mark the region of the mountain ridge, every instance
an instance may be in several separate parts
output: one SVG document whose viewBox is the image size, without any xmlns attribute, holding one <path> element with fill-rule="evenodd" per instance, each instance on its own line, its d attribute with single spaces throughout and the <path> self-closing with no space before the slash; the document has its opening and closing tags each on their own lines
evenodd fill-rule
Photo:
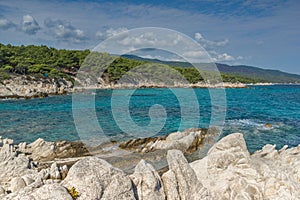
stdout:
<svg viewBox="0 0 300 200">
<path fill-rule="evenodd" d="M 219 63 L 215 63 L 219 71 L 222 73 L 241 76 L 249 78 L 253 78 L 262 80 L 262 82 L 281 83 L 300 83 L 300 75 L 281 71 L 282 70 L 269 69 L 265 69 L 258 67 L 254 66 L 242 65 L 231 65 Z M 126 54 L 121 56 L 127 58 L 142 61 L 153 62 L 170 65 L 172 66 L 176 66 L 184 68 L 190 67 L 194 67 L 191 63 L 179 61 L 167 61 L 156 59 L 144 58 L 139 56 L 128 54 Z"/>
</svg>

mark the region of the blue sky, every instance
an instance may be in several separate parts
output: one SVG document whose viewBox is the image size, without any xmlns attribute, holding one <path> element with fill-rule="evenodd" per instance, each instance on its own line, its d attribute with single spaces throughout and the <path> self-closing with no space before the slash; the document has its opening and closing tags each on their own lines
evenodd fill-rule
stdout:
<svg viewBox="0 0 300 200">
<path fill-rule="evenodd" d="M 57 48 L 78 49 L 93 48 L 102 41 L 121 32 L 135 28 L 148 27 L 160 27 L 172 29 L 185 34 L 199 42 L 208 52 L 215 61 L 230 64 L 244 64 L 300 74 L 299 60 L 300 44 L 300 30 L 299 26 L 300 14 L 300 2 L 296 0 L 292 1 L 270 0 L 238 0 L 234 1 L 216 0 L 196 0 L 136 1 L 80 1 L 62 0 L 58 1 L 16 0 L 12 1 L 0 0 L 0 42 L 6 44 L 10 43 L 14 45 L 43 44 Z M 145 55 L 149 57 L 153 56 L 162 59 L 173 59 L 165 54 L 159 54 Z"/>
</svg>

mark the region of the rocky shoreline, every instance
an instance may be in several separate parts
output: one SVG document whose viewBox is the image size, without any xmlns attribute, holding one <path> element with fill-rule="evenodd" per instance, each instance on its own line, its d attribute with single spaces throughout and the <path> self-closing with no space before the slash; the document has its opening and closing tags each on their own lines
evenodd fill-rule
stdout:
<svg viewBox="0 0 300 200">
<path fill-rule="evenodd" d="M 238 133 L 231 134 L 223 138 L 212 146 L 213 139 L 217 136 L 215 130 L 189 129 L 183 132 L 176 132 L 164 137 L 137 139 L 118 143 L 103 144 L 96 148 L 90 149 L 80 142 L 69 142 L 65 141 L 49 142 L 39 139 L 30 144 L 22 143 L 15 145 L 11 139 L 0 139 L 0 199 L 37 199 L 55 199 L 59 200 L 68 199 L 88 200 L 105 199 L 205 199 L 209 200 L 230 199 L 299 199 L 300 193 L 300 146 L 292 148 L 284 147 L 277 151 L 274 145 L 267 145 L 251 155 L 248 151 L 242 134 Z M 204 148 L 208 143 L 210 148 L 206 156 L 202 158 L 196 152 Z M 132 170 L 128 170 L 130 163 Z M 188 157 L 192 155 L 193 159 Z"/>
<path fill-rule="evenodd" d="M 65 94 L 71 91 L 73 87 L 73 83 L 69 80 L 65 79 L 58 79 L 43 77 L 38 77 L 22 75 L 23 76 L 16 76 L 6 80 L 0 81 L 0 99 L 15 98 L 37 98 L 46 97 L 49 95 L 58 95 Z"/>
<path fill-rule="evenodd" d="M 59 95 L 79 91 L 87 89 L 125 89 L 148 88 L 163 88 L 168 87 L 177 88 L 244 88 L 248 86 L 241 83 L 230 83 L 208 84 L 201 82 L 194 84 L 177 83 L 172 85 L 158 84 L 157 83 L 145 82 L 137 84 L 107 84 L 103 83 L 99 85 L 94 86 L 78 87 L 71 81 L 64 78 L 58 79 L 46 77 L 37 77 L 26 75 L 21 75 L 19 76 L 14 76 L 9 79 L 4 80 L 0 81 L 0 99 L 17 98 L 39 98 L 46 97 L 50 95 Z"/>
</svg>

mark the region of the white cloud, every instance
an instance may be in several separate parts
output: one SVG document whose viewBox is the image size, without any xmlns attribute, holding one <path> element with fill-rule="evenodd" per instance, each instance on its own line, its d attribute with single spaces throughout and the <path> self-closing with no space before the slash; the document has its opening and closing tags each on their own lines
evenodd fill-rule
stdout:
<svg viewBox="0 0 300 200">
<path fill-rule="evenodd" d="M 213 61 L 216 62 L 228 62 L 233 61 L 237 59 L 243 59 L 243 57 L 239 56 L 236 58 L 231 55 L 227 54 L 229 53 L 224 53 L 220 54 L 215 51 L 209 51 L 210 56 L 211 56 Z"/>
<path fill-rule="evenodd" d="M 234 57 L 233 56 L 226 54 L 228 53 L 224 53 L 219 55 L 218 56 L 218 61 L 233 61 L 234 59 Z"/>
<path fill-rule="evenodd" d="M 0 17 L 0 29 L 5 30 L 7 30 L 11 28 L 16 27 L 16 25 L 11 21 L 3 17 Z"/>
<path fill-rule="evenodd" d="M 226 39 L 218 41 L 213 41 L 205 39 L 201 33 L 197 32 L 196 32 L 194 36 L 195 40 L 199 42 L 204 48 L 221 47 L 225 46 L 229 43 L 229 39 L 226 38 Z"/>
<path fill-rule="evenodd" d="M 234 57 L 230 55 L 227 53 L 218 53 L 213 49 L 226 46 L 229 42 L 229 39 L 226 38 L 226 39 L 218 41 L 213 41 L 205 39 L 201 33 L 197 32 L 196 32 L 194 36 L 195 40 L 198 42 L 208 51 L 214 62 L 228 62 L 236 60 L 242 60 L 243 58 L 242 56 Z"/>
<path fill-rule="evenodd" d="M 47 19 L 44 21 L 44 25 L 49 29 L 50 34 L 52 34 L 59 40 L 61 40 L 67 42 L 80 43 L 86 40 L 87 38 L 84 31 L 73 26 L 69 22 L 60 20 L 55 20 Z"/>
<path fill-rule="evenodd" d="M 30 15 L 25 15 L 24 14 L 22 23 L 21 27 L 21 30 L 27 34 L 32 35 L 36 34 L 38 30 L 42 29 L 41 28 L 35 19 Z"/>
<path fill-rule="evenodd" d="M 148 32 L 143 34 L 142 34 L 138 36 L 129 36 L 125 37 L 119 41 L 119 44 L 126 46 L 132 46 L 137 47 L 150 45 L 154 46 L 159 42 L 154 33 L 150 32 Z"/>
<path fill-rule="evenodd" d="M 110 28 L 106 30 L 101 32 L 102 31 L 97 31 L 96 33 L 96 37 L 99 39 L 104 40 L 110 37 L 116 36 L 117 35 L 123 32 L 125 32 L 129 30 L 125 27 L 121 27 L 119 28 L 115 28 L 117 29 Z"/>
<path fill-rule="evenodd" d="M 202 39 L 203 39 L 203 37 L 201 33 L 197 32 L 196 34 L 195 32 L 195 39 L 198 41 Z"/>
</svg>

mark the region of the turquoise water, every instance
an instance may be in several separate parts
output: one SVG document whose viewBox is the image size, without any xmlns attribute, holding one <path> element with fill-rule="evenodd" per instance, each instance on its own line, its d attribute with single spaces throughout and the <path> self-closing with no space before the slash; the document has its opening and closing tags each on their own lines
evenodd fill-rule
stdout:
<svg viewBox="0 0 300 200">
<path fill-rule="evenodd" d="M 177 89 L 163 89 L 111 90 L 98 90 L 94 93 L 87 94 L 95 96 L 95 102 L 96 116 L 106 138 L 113 140 L 122 140 L 143 135 L 147 130 L 147 124 L 155 128 L 155 123 L 163 124 L 162 128 L 157 124 L 157 132 L 154 131 L 152 135 L 163 135 L 172 132 L 192 127 L 208 127 L 212 116 L 212 109 L 220 109 L 220 114 L 223 108 L 211 104 L 211 98 L 207 89 Z M 253 152 L 268 143 L 275 144 L 279 148 L 286 144 L 290 146 L 297 146 L 300 142 L 300 85 L 277 85 L 275 86 L 254 86 L 244 89 L 226 89 L 226 118 L 223 130 L 222 136 L 235 132 L 243 133 L 250 151 Z M 53 96 L 41 99 L 19 100 L 6 100 L 0 101 L 0 135 L 14 139 L 17 143 L 22 141 L 31 142 L 40 137 L 48 141 L 63 140 L 80 140 L 85 133 L 77 133 L 72 111 L 72 94 L 62 96 Z M 157 115 L 154 108 L 152 117 L 149 117 L 149 108 L 157 103 L 165 109 L 166 118 L 162 117 L 164 113 Z M 79 112 L 79 118 L 85 123 L 89 123 L 89 119 L 85 119 L 91 111 L 89 108 Z M 132 121 L 141 129 L 135 130 L 129 128 Z M 198 102 L 191 101 L 194 92 Z M 132 118 L 130 123 L 127 118 L 127 110 Z M 270 123 L 272 127 L 266 127 L 265 123 Z M 123 129 L 118 127 L 122 122 Z M 83 99 L 81 107 L 86 103 Z M 112 113 L 112 103 L 115 113 Z M 86 132 L 93 133 L 88 128 Z M 196 111 L 198 118 L 194 116 Z M 133 94 L 128 96 L 128 92 Z"/>
</svg>

